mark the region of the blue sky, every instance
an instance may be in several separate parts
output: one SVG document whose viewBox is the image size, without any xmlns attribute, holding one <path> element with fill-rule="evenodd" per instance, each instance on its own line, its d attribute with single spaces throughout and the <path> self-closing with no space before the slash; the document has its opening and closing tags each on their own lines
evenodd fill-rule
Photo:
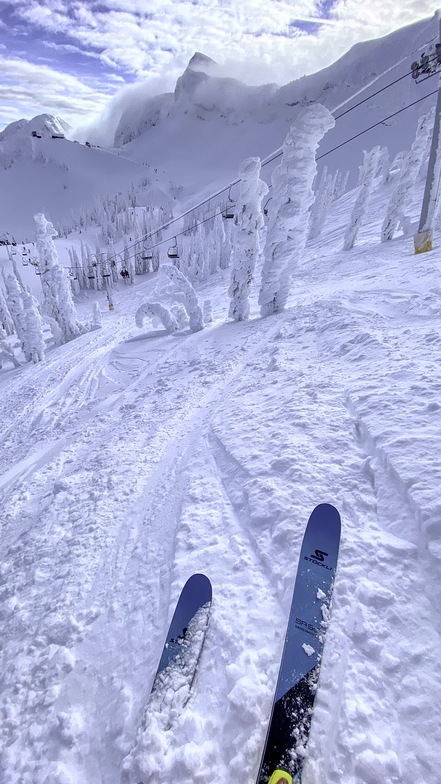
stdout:
<svg viewBox="0 0 441 784">
<path fill-rule="evenodd" d="M 91 123 L 103 110 L 111 98 L 128 85 L 147 80 L 153 93 L 171 90 L 194 52 L 201 51 L 220 63 L 224 73 L 252 84 L 268 82 L 286 83 L 304 74 L 318 70 L 334 61 L 358 41 L 383 35 L 401 26 L 433 14 L 435 9 L 429 0 L 313 0 L 73 0 L 0 0 L 0 128 L 22 117 L 29 118 L 43 112 L 57 113 L 74 125 Z"/>
</svg>

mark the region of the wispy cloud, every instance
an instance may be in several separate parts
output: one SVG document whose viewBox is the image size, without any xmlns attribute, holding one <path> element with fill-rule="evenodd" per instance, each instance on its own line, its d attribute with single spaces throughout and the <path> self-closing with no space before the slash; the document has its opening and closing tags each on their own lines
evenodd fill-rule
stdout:
<svg viewBox="0 0 441 784">
<path fill-rule="evenodd" d="M 272 81 L 281 84 L 330 64 L 358 41 L 382 35 L 433 13 L 432 0 L 373 0 L 363 3 L 358 0 L 148 0 L 70 0 L 0 0 L 0 55 L 0 86 L 3 98 L 0 124 L 9 120 L 13 108 L 28 117 L 37 111 L 63 111 L 70 123 L 96 113 L 117 90 L 119 85 L 136 83 L 147 78 L 174 80 L 181 74 L 194 50 L 202 51 L 217 61 L 226 73 L 253 84 Z M 19 104 L 16 89 L 21 93 Z"/>
</svg>

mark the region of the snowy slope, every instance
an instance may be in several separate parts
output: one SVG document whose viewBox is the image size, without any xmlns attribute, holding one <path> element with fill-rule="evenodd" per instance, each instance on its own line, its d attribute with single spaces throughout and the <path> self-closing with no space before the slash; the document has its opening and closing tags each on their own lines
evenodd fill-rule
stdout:
<svg viewBox="0 0 441 784">
<path fill-rule="evenodd" d="M 286 313 L 260 320 L 254 301 L 249 323 L 226 323 L 228 271 L 206 282 L 199 294 L 213 300 L 215 322 L 200 333 L 168 335 L 135 327 L 133 316 L 155 280 L 119 290 L 115 311 L 104 316 L 103 327 L 49 353 L 44 363 L 0 372 L 2 405 L 0 499 L 3 516 L 1 544 L 2 690 L 0 778 L 8 784 L 171 784 L 255 782 L 268 718 L 302 535 L 309 513 L 317 502 L 330 501 L 339 507 L 344 522 L 341 555 L 304 784 L 439 784 L 441 736 L 440 619 L 441 519 L 439 502 L 441 305 L 438 251 L 415 257 L 410 238 L 379 244 L 380 228 L 392 186 L 377 186 L 368 220 L 353 251 L 340 250 L 355 192 L 335 203 L 322 236 L 308 245 Z M 208 574 L 215 588 L 212 615 L 193 696 L 173 726 L 156 734 L 147 749 L 143 743 L 144 715 L 169 618 L 183 582 L 196 570 Z M 417 217 L 422 193 L 418 193 L 412 216 Z"/>
<path fill-rule="evenodd" d="M 50 115 L 42 115 L 28 122 L 19 121 L 8 126 L 0 135 L 0 192 L 8 196 L 0 201 L 0 231 L 7 231 L 20 242 L 33 240 L 35 230 L 33 217 L 34 213 L 43 211 L 55 224 L 70 220 L 73 214 L 78 217 L 81 210 L 86 213 L 94 207 L 97 198 L 101 196 L 115 196 L 119 192 L 127 192 L 132 182 L 145 191 L 145 182 L 148 181 L 148 190 L 154 203 L 167 201 L 166 191 L 167 185 L 156 172 L 145 163 L 130 160 L 120 151 L 110 151 L 77 143 L 65 138 L 53 138 L 53 134 L 62 134 L 66 129 L 63 121 Z M 37 137 L 32 136 L 33 131 L 37 133 Z"/>
</svg>

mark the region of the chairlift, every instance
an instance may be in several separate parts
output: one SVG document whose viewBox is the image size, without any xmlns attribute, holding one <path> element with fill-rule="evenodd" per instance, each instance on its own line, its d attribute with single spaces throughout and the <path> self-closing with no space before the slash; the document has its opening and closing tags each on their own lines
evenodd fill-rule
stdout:
<svg viewBox="0 0 441 784">
<path fill-rule="evenodd" d="M 268 205 L 272 198 L 273 197 L 269 197 L 265 203 L 263 208 L 263 212 L 266 217 L 268 214 Z"/>
<path fill-rule="evenodd" d="M 221 213 L 224 219 L 233 219 L 235 215 L 235 203 L 231 196 L 231 190 L 232 186 L 229 187 L 227 201 L 224 209 Z"/>
<path fill-rule="evenodd" d="M 173 239 L 175 240 L 175 244 L 174 245 L 169 247 L 167 251 L 167 254 L 169 258 L 177 258 L 179 257 L 178 246 L 176 237 Z"/>
<path fill-rule="evenodd" d="M 23 255 L 22 258 L 22 265 L 24 266 L 28 266 L 29 262 L 28 263 L 27 257 L 26 259 Z"/>
<path fill-rule="evenodd" d="M 153 258 L 153 251 L 150 249 L 143 249 L 143 250 L 141 254 L 141 259 L 146 260 L 152 260 Z"/>
<path fill-rule="evenodd" d="M 91 269 L 89 270 L 88 279 L 91 280 L 95 280 L 95 275 L 93 269 Z"/>
</svg>

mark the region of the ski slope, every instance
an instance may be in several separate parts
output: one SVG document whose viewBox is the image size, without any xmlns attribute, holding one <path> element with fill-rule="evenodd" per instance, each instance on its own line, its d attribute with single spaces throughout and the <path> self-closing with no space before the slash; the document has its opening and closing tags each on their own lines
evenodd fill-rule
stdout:
<svg viewBox="0 0 441 784">
<path fill-rule="evenodd" d="M 261 320 L 256 305 L 257 283 L 250 322 L 226 322 L 228 271 L 211 277 L 197 293 L 213 302 L 214 321 L 199 333 L 166 335 L 159 329 L 135 327 L 134 314 L 155 282 L 152 275 L 134 287 L 119 286 L 114 311 L 105 313 L 102 327 L 48 353 L 44 363 L 0 371 L 1 400 L 0 501 L 2 511 L 1 564 L 1 647 L 0 780 L 6 784 L 203 784 L 253 784 L 257 774 L 276 678 L 301 541 L 308 516 L 317 502 L 331 502 L 339 508 L 343 525 L 341 554 L 304 779 L 305 784 L 439 784 L 441 737 L 440 592 L 441 520 L 439 455 L 441 451 L 441 288 L 437 238 L 434 252 L 415 257 L 411 237 L 380 244 L 378 236 L 392 185 L 376 187 L 367 221 L 352 252 L 340 250 L 355 191 L 335 202 L 322 235 L 308 245 L 285 313 Z M 176 599 L 185 580 L 196 571 L 208 574 L 213 585 L 213 610 L 193 695 L 171 729 L 162 728 L 145 744 L 142 730 L 151 685 Z M 422 198 L 419 192 L 413 205 L 416 219 Z M 88 316 L 91 302 L 79 305 Z"/>
</svg>

